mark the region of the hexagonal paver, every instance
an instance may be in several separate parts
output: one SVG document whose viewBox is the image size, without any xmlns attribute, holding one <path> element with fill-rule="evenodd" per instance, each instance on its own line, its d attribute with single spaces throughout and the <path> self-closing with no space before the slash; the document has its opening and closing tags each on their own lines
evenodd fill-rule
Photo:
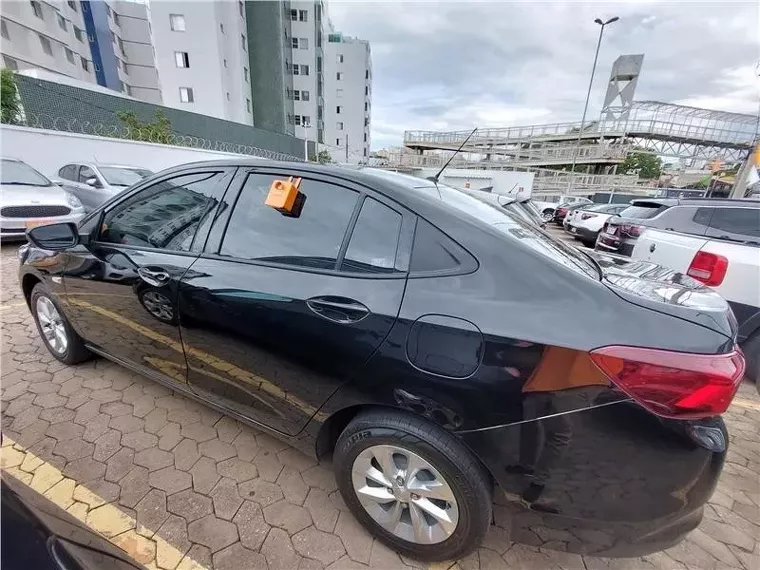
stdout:
<svg viewBox="0 0 760 570">
<path fill-rule="evenodd" d="M 168 494 L 172 494 L 192 487 L 192 479 L 190 474 L 176 469 L 172 467 L 168 467 L 150 473 L 149 480 L 151 486 L 164 490 Z"/>
<path fill-rule="evenodd" d="M 50 424 L 54 424 L 73 420 L 75 416 L 75 411 L 63 407 L 55 407 L 57 408 L 44 409 L 40 412 L 39 419 L 50 422 Z"/>
<path fill-rule="evenodd" d="M 256 448 L 258 451 L 253 461 L 254 465 L 256 465 L 261 478 L 271 482 L 275 482 L 282 471 L 284 467 L 277 457 L 276 454 L 269 450 Z"/>
<path fill-rule="evenodd" d="M 291 467 L 285 467 L 278 478 L 277 483 L 281 488 L 286 500 L 295 504 L 302 505 L 304 502 L 309 491 L 309 487 L 304 483 L 300 473 Z"/>
<path fill-rule="evenodd" d="M 238 493 L 241 498 L 254 501 L 263 507 L 270 505 L 280 500 L 284 497 L 279 486 L 259 478 L 257 478 L 238 484 Z"/>
<path fill-rule="evenodd" d="M 148 470 L 138 466 L 134 466 L 118 483 L 121 488 L 121 492 L 119 502 L 123 505 L 132 508 L 150 491 L 151 485 L 149 482 Z"/>
<path fill-rule="evenodd" d="M 226 478 L 222 478 L 210 493 L 214 506 L 214 513 L 220 518 L 227 520 L 231 520 L 242 503 L 242 499 L 239 497 L 237 484 L 234 480 Z"/>
<path fill-rule="evenodd" d="M 85 485 L 78 485 L 74 491 L 73 499 L 86 504 L 92 509 L 106 503 L 116 501 L 119 497 L 121 489 L 117 484 L 109 482 L 104 479 L 97 479 L 99 480 L 90 481 Z"/>
<path fill-rule="evenodd" d="M 157 432 L 159 439 L 158 447 L 163 450 L 173 450 L 183 439 L 180 432 L 181 428 L 178 424 L 170 423 L 165 423 Z M 146 430 L 148 430 L 148 426 L 146 422 Z"/>
<path fill-rule="evenodd" d="M 261 546 L 266 538 L 270 528 L 264 519 L 261 508 L 256 504 L 250 501 L 244 501 L 233 518 L 233 521 L 238 528 L 240 540 L 243 545 L 253 550 L 258 550 Z"/>
<path fill-rule="evenodd" d="M 108 430 L 108 431 L 95 440 L 95 449 L 93 454 L 93 458 L 99 461 L 108 461 L 121 447 L 121 433 L 116 430 Z"/>
<path fill-rule="evenodd" d="M 212 513 L 213 511 L 211 498 L 188 489 L 172 495 L 168 496 L 167 507 L 168 511 L 182 517 L 188 522 L 199 519 Z"/>
<path fill-rule="evenodd" d="M 45 434 L 58 440 L 61 441 L 80 439 L 84 432 L 85 428 L 82 426 L 72 422 L 62 422 L 51 426 Z"/>
<path fill-rule="evenodd" d="M 212 553 L 208 548 L 199 544 L 194 544 L 183 558 L 175 570 L 205 570 L 212 567 Z"/>
<path fill-rule="evenodd" d="M 143 417 L 145 431 L 156 434 L 167 425 L 167 410 L 160 408 L 155 408 Z"/>
<path fill-rule="evenodd" d="M 208 547 L 212 552 L 216 552 L 234 543 L 238 540 L 237 528 L 235 524 L 218 518 L 213 515 L 209 515 L 193 522 L 188 525 L 188 536 L 191 541 Z"/>
<path fill-rule="evenodd" d="M 337 485 L 334 474 L 331 470 L 321 465 L 318 465 L 306 470 L 301 473 L 303 480 L 309 487 L 316 487 L 323 490 L 329 494 L 337 489 Z"/>
<path fill-rule="evenodd" d="M 316 527 L 320 530 L 327 532 L 333 532 L 338 519 L 339 511 L 335 508 L 327 493 L 321 489 L 315 488 L 311 488 L 304 504 L 305 508 L 309 511 Z"/>
<path fill-rule="evenodd" d="M 117 430 L 124 434 L 138 431 L 143 429 L 144 425 L 144 421 L 129 414 L 130 415 L 120 415 L 115 417 L 111 417 L 108 423 L 109 427 Z"/>
<path fill-rule="evenodd" d="M 138 522 L 153 531 L 156 532 L 169 516 L 166 506 L 167 502 L 165 493 L 157 489 L 153 489 L 134 506 Z"/>
<path fill-rule="evenodd" d="M 48 393 L 41 395 L 37 396 L 34 401 L 34 404 L 46 409 L 54 408 L 58 407 L 62 407 L 68 400 L 64 397 L 60 396 L 53 391 L 53 393 Z M 49 384 L 47 385 L 55 388 L 55 385 Z"/>
<path fill-rule="evenodd" d="M 183 436 L 194 440 L 198 442 L 208 441 L 217 437 L 216 430 L 211 426 L 206 425 L 200 422 L 182 426 L 181 432 Z"/>
<path fill-rule="evenodd" d="M 224 415 L 214 426 L 217 431 L 218 436 L 221 441 L 229 443 L 232 443 L 241 431 L 241 426 L 237 421 Z"/>
<path fill-rule="evenodd" d="M 214 554 L 212 560 L 214 570 L 267 570 L 268 566 L 264 556 L 256 552 L 244 548 L 240 543 L 236 543 Z"/>
<path fill-rule="evenodd" d="M 312 524 L 311 516 L 305 508 L 285 501 L 280 501 L 263 509 L 263 514 L 267 523 L 274 526 L 285 529 L 291 535 L 307 527 Z"/>
<path fill-rule="evenodd" d="M 84 483 L 102 478 L 106 470 L 106 464 L 95 460 L 91 457 L 85 457 L 69 462 L 63 472 L 64 476 L 69 477 L 80 483 Z"/>
<path fill-rule="evenodd" d="M 239 483 L 255 478 L 257 475 L 257 468 L 251 463 L 243 461 L 236 457 L 217 463 L 217 470 L 220 475 L 233 479 Z"/>
<path fill-rule="evenodd" d="M 370 560 L 371 549 L 373 542 L 373 538 L 348 511 L 344 511 L 340 513 L 334 533 L 341 538 L 343 544 L 352 560 L 363 563 L 368 564 Z"/>
<path fill-rule="evenodd" d="M 135 451 L 139 451 L 157 446 L 158 441 L 157 437 L 141 430 L 133 432 L 123 435 L 121 441 L 122 445 L 134 449 Z"/>
<path fill-rule="evenodd" d="M 134 459 L 134 463 L 142 466 L 146 468 L 150 471 L 154 471 L 163 468 L 172 466 L 174 463 L 174 456 L 172 453 L 156 448 L 149 448 L 136 453 Z"/>
<path fill-rule="evenodd" d="M 244 430 L 237 434 L 232 442 L 237 451 L 237 454 L 240 459 L 246 461 L 253 461 L 259 452 L 260 450 L 254 434 L 247 426 Z M 218 426 L 216 431 L 219 431 Z M 219 439 L 222 439 L 221 434 Z"/>
<path fill-rule="evenodd" d="M 94 442 L 106 432 L 108 431 L 108 424 L 110 417 L 106 414 L 101 413 L 88 421 L 85 425 L 85 431 L 82 437 L 83 440 L 90 442 Z"/>
<path fill-rule="evenodd" d="M 133 412 L 133 406 L 120 402 L 112 402 L 110 403 L 102 404 L 100 408 L 101 413 L 105 413 L 113 418 L 121 416 L 132 416 Z"/>
<path fill-rule="evenodd" d="M 217 438 L 202 443 L 197 447 L 200 453 L 205 456 L 210 457 L 216 461 L 222 461 L 228 459 L 237 455 L 236 449 L 229 443 L 224 442 Z"/>
<path fill-rule="evenodd" d="M 117 483 L 131 470 L 133 466 L 134 450 L 127 448 L 122 448 L 109 458 L 106 464 L 107 466 L 105 477 L 106 480 Z"/>
<path fill-rule="evenodd" d="M 63 441 L 59 441 L 54 450 L 54 453 L 63 457 L 70 461 L 90 456 L 94 453 L 94 445 L 92 444 L 77 438 Z"/>
<path fill-rule="evenodd" d="M 272 528 L 269 532 L 264 543 L 261 547 L 261 552 L 267 560 L 269 567 L 273 569 L 284 569 L 297 568 L 299 561 L 299 556 L 294 549 L 288 534 L 284 530 L 277 528 Z"/>
<path fill-rule="evenodd" d="M 197 443 L 191 439 L 184 439 L 173 449 L 175 468 L 185 471 L 190 470 L 200 457 L 200 453 L 198 452 Z"/>
<path fill-rule="evenodd" d="M 190 472 L 192 476 L 193 486 L 194 490 L 201 493 L 209 493 L 221 477 L 216 470 L 216 464 L 212 459 L 205 457 L 201 457 L 192 468 Z"/>
<path fill-rule="evenodd" d="M 161 568 L 171 569 L 175 568 L 185 554 L 190 549 L 191 544 L 187 536 L 187 529 L 185 521 L 180 517 L 171 514 L 153 537 L 156 543 L 156 564 Z"/>
</svg>

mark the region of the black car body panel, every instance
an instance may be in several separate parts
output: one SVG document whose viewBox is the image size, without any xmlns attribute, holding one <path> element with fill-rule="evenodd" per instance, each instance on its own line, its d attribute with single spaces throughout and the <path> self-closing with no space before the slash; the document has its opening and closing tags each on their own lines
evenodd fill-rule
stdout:
<svg viewBox="0 0 760 570">
<path fill-rule="evenodd" d="M 677 279 L 653 265 L 633 267 L 580 253 L 533 226 L 487 204 L 461 206 L 459 192 L 387 173 L 251 160 L 205 163 L 168 170 L 138 185 L 83 220 L 79 231 L 96 237 L 105 213 L 159 181 L 198 172 L 221 172 L 222 179 L 206 196 L 213 205 L 186 251 L 93 240 L 58 254 L 30 247 L 19 273 L 26 297 L 40 280 L 58 297 L 74 327 L 92 349 L 317 456 L 328 454 L 339 429 L 361 408 L 398 409 L 430 420 L 452 433 L 473 450 L 512 504 L 516 540 L 528 541 L 531 527 L 605 531 L 606 537 L 593 544 L 581 539 L 571 550 L 627 556 L 646 553 L 674 543 L 699 522 L 703 506 L 713 490 L 725 456 L 727 437 L 721 420 L 687 421 L 664 420 L 642 409 L 590 362 L 587 352 L 611 344 L 713 355 L 731 351 L 737 330 L 726 304 L 706 287 Z M 369 198 L 400 215 L 395 257 L 374 274 L 341 261 L 354 236 L 347 229 L 334 267 L 312 258 L 309 266 L 284 263 L 282 259 L 252 260 L 230 258 L 224 246 L 249 176 L 303 176 L 309 208 L 309 183 L 330 183 L 360 195 L 348 228 L 355 226 Z M 519 508 L 515 496 L 526 482 L 506 469 L 540 450 L 542 436 L 551 455 L 552 514 Z M 719 434 L 707 444 L 700 429 Z M 572 326 L 553 326 L 560 316 Z"/>
</svg>

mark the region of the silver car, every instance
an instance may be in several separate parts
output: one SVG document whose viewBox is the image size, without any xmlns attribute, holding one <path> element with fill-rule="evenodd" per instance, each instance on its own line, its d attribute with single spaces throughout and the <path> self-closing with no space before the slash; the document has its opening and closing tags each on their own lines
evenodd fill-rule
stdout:
<svg viewBox="0 0 760 570">
<path fill-rule="evenodd" d="M 58 172 L 59 181 L 64 188 L 77 196 L 88 212 L 96 208 L 115 195 L 136 183 L 153 174 L 152 171 L 142 168 L 122 165 L 87 163 L 74 163 L 65 165 Z"/>
<path fill-rule="evenodd" d="M 9 158 L 2 158 L 0 170 L 0 236 L 3 240 L 14 239 L 25 239 L 26 229 L 40 225 L 64 222 L 78 222 L 85 214 L 82 204 L 77 198 L 53 183 L 43 175 L 22 161 Z"/>
</svg>

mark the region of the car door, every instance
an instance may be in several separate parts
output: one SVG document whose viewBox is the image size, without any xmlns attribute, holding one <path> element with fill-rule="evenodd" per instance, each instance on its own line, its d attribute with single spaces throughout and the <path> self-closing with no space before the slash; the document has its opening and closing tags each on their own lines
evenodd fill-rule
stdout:
<svg viewBox="0 0 760 570">
<path fill-rule="evenodd" d="M 70 164 L 60 168 L 58 172 L 58 176 L 61 187 L 75 195 L 77 195 L 75 181 L 78 177 L 78 172 L 79 166 Z"/>
<path fill-rule="evenodd" d="M 289 435 L 298 434 L 332 393 L 365 363 L 387 335 L 398 314 L 404 290 L 414 222 L 410 214 L 367 189 L 321 175 L 283 169 L 259 168 L 241 172 L 236 203 L 228 202 L 227 218 L 217 220 L 204 252 L 181 282 L 179 299 L 181 333 L 188 361 L 188 377 L 192 389 L 248 419 Z M 301 193 L 306 197 L 299 217 L 284 215 L 264 204 L 271 182 L 290 176 L 302 176 Z"/>
<path fill-rule="evenodd" d="M 234 173 L 232 168 L 207 168 L 166 175 L 140 186 L 83 224 L 93 224 L 95 237 L 85 248 L 81 246 L 70 252 L 63 281 L 66 301 L 70 307 L 76 329 L 93 348 L 138 369 L 143 373 L 178 382 L 186 381 L 186 363 L 179 334 L 176 304 L 180 279 L 187 273 L 200 252 L 215 212 Z"/>
<path fill-rule="evenodd" d="M 86 165 L 80 165 L 76 183 L 76 194 L 87 211 L 91 211 L 96 208 L 105 201 L 106 194 L 101 183 L 94 170 L 90 167 Z M 94 178 L 94 187 L 86 182 Z"/>
</svg>

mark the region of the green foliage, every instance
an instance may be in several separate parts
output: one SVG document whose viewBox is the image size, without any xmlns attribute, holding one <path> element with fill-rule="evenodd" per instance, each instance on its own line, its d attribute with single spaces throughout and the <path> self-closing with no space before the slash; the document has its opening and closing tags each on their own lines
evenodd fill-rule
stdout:
<svg viewBox="0 0 760 570">
<path fill-rule="evenodd" d="M 317 162 L 321 164 L 329 164 L 333 162 L 330 154 L 328 150 L 322 150 L 318 153 L 317 158 Z"/>
<path fill-rule="evenodd" d="M 636 174 L 643 179 L 658 179 L 662 172 L 662 159 L 656 155 L 646 152 L 638 152 L 634 151 L 629 153 L 620 167 L 621 174 Z"/>
<path fill-rule="evenodd" d="M 9 69 L 5 68 L 0 71 L 0 122 L 8 124 L 21 124 L 21 105 L 19 97 L 14 72 Z"/>
<path fill-rule="evenodd" d="M 124 138 L 128 138 L 133 140 L 166 144 L 172 143 L 174 138 L 170 121 L 160 109 L 155 111 L 153 122 L 144 122 L 137 118 L 134 112 L 130 111 L 122 111 L 117 114 L 118 119 L 127 127 L 128 131 Z"/>
</svg>

